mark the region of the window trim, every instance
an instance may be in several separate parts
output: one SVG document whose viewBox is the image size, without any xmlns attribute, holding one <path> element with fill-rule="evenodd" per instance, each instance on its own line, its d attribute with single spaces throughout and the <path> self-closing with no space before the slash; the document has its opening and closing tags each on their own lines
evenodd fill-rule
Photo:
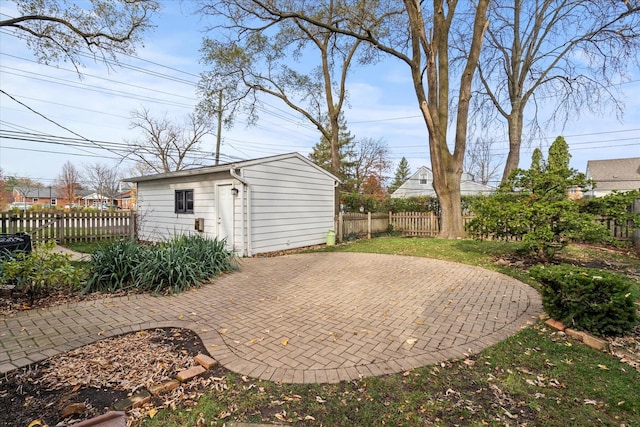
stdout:
<svg viewBox="0 0 640 427">
<path fill-rule="evenodd" d="M 422 185 L 427 185 L 428 183 L 428 181 L 427 174 L 420 174 L 419 179 L 419 184 Z"/>
<path fill-rule="evenodd" d="M 194 214 L 194 189 L 182 189 L 180 190 L 175 190 L 174 195 L 174 213 L 179 214 Z"/>
</svg>

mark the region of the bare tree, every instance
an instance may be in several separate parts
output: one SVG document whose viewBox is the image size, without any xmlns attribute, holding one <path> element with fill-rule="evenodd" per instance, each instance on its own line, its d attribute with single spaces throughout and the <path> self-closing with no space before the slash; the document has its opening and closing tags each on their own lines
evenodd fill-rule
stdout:
<svg viewBox="0 0 640 427">
<path fill-rule="evenodd" d="M 7 184 L 3 169 L 0 167 L 0 210 L 5 210 L 10 200 L 10 194 L 7 187 Z"/>
<path fill-rule="evenodd" d="M 489 27 L 479 66 L 479 90 L 484 96 L 478 98 L 478 108 L 483 120 L 506 119 L 509 136 L 509 151 L 502 176 L 504 183 L 519 163 L 523 129 L 528 126 L 532 131 L 539 127 L 539 110 L 543 104 L 548 105 L 553 113 L 550 119 L 564 121 L 586 109 L 613 108 L 622 112 L 621 95 L 614 84 L 623 80 L 629 68 L 638 66 L 640 42 L 640 1 L 636 0 L 508 0 L 495 0 L 489 10 Z"/>
<path fill-rule="evenodd" d="M 258 16 L 266 16 L 277 22 L 285 22 L 293 26 L 303 22 L 330 38 L 341 36 L 364 42 L 374 47 L 373 51 L 391 55 L 405 64 L 410 72 L 418 104 L 428 130 L 430 155 L 434 179 L 434 188 L 440 201 L 442 216 L 440 237 L 456 238 L 464 235 L 460 195 L 460 185 L 466 141 L 472 80 L 476 70 L 487 20 L 486 15 L 489 0 L 480 0 L 460 6 L 456 0 L 433 0 L 429 3 L 418 0 L 403 0 L 403 7 L 396 1 L 362 0 L 330 0 L 319 6 L 315 3 L 283 1 L 246 0 L 241 3 L 248 6 L 244 9 L 239 9 L 238 14 L 247 16 L 247 9 L 259 10 Z M 455 132 L 453 153 L 449 148 L 447 135 L 449 123 L 451 89 L 450 84 L 449 51 L 452 28 L 465 29 L 457 34 L 466 41 L 466 49 L 457 87 L 457 106 L 455 112 Z M 270 25 L 256 24 L 253 28 L 259 32 L 254 40 L 255 49 L 261 50 L 264 45 L 263 30 L 271 30 Z M 249 61 L 253 59 L 240 49 L 226 51 L 228 56 L 235 56 L 238 61 Z M 273 58 L 280 58 L 283 51 L 274 51 Z M 236 78 L 241 80 L 245 76 L 240 74 Z M 268 63 L 263 67 L 271 71 Z"/>
<path fill-rule="evenodd" d="M 41 62 L 46 63 L 56 62 L 61 59 L 70 61 L 78 71 L 85 48 L 94 57 L 101 57 L 106 64 L 110 60 L 117 61 L 117 54 L 131 54 L 135 52 L 135 47 L 140 41 L 141 34 L 151 26 L 150 21 L 152 14 L 160 8 L 156 0 L 92 0 L 88 2 L 69 2 L 61 0 L 14 0 L 20 16 L 0 20 L 0 27 L 6 29 L 14 29 L 19 37 L 24 38 L 28 47 L 33 51 Z"/>
<path fill-rule="evenodd" d="M 347 96 L 346 82 L 349 70 L 356 60 L 362 63 L 374 61 L 376 53 L 372 49 L 362 49 L 362 39 L 344 37 L 313 22 L 297 19 L 284 19 L 281 8 L 303 10 L 323 24 L 329 26 L 336 24 L 349 25 L 349 21 L 345 20 L 343 5 L 339 2 L 310 2 L 302 0 L 277 0 L 269 3 L 276 13 L 259 1 L 245 0 L 227 0 L 223 1 L 205 1 L 201 10 L 204 14 L 216 16 L 222 23 L 210 29 L 209 35 L 216 35 L 217 39 L 205 39 L 203 47 L 204 61 L 211 66 L 211 71 L 205 74 L 201 82 L 202 93 L 204 97 L 203 106 L 207 111 L 217 111 L 218 91 L 223 90 L 226 98 L 231 105 L 228 112 L 231 117 L 239 111 L 247 113 L 252 124 L 258 119 L 258 112 L 261 107 L 259 93 L 279 99 L 313 125 L 329 143 L 331 156 L 331 172 L 340 177 L 340 118 Z M 352 28 L 363 36 L 364 28 Z"/>
<path fill-rule="evenodd" d="M 490 182 L 497 180 L 500 166 L 499 157 L 494 154 L 493 150 L 494 140 L 489 138 L 479 138 L 473 143 L 469 143 L 467 147 L 467 152 L 465 158 L 465 171 L 473 176 L 474 181 L 487 185 Z"/>
<path fill-rule="evenodd" d="M 204 156 L 200 150 L 200 145 L 203 138 L 212 132 L 209 122 L 203 115 L 193 113 L 189 115 L 182 126 L 171 122 L 166 115 L 160 118 L 153 117 L 148 109 L 144 109 L 132 111 L 130 128 L 142 132 L 139 139 L 128 141 L 128 148 L 124 158 L 136 161 L 137 165 L 136 169 L 145 172 L 162 173 L 182 170 L 191 167 L 203 165 Z"/>
<path fill-rule="evenodd" d="M 76 197 L 79 187 L 79 183 L 81 179 L 80 171 L 70 162 L 68 161 L 63 165 L 62 170 L 57 179 L 56 185 L 64 199 L 68 201 L 68 203 L 73 203 Z"/>
<path fill-rule="evenodd" d="M 354 190 L 357 192 L 366 193 L 365 187 L 373 188 L 377 192 L 381 192 L 386 178 L 386 174 L 390 171 L 392 163 L 389 159 L 389 152 L 387 143 L 382 139 L 365 138 L 364 140 L 357 141 L 353 155 L 353 159 L 349 159 L 352 166 L 352 177 Z"/>
<path fill-rule="evenodd" d="M 107 165 L 99 163 L 85 165 L 84 178 L 91 191 L 95 192 L 100 203 L 103 204 L 109 199 L 115 198 L 119 191 L 120 177 L 117 168 Z"/>
</svg>

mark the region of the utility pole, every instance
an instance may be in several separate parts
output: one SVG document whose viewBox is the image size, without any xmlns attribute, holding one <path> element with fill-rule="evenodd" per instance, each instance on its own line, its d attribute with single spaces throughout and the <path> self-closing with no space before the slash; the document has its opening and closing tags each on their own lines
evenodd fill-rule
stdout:
<svg viewBox="0 0 640 427">
<path fill-rule="evenodd" d="M 219 103 L 217 113 L 217 121 L 218 119 L 217 128 L 217 137 L 215 157 L 215 165 L 219 164 L 220 151 L 221 143 L 222 118 L 222 90 L 219 90 Z"/>
</svg>

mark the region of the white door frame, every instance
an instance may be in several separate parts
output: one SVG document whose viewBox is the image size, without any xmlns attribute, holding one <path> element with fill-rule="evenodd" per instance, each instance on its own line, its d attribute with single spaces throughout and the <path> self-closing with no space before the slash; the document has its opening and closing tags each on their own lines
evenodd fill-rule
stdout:
<svg viewBox="0 0 640 427">
<path fill-rule="evenodd" d="M 216 235 L 218 239 L 225 237 L 227 238 L 227 248 L 235 251 L 235 196 L 230 192 L 234 185 L 229 182 L 216 184 L 215 189 L 215 201 L 216 223 Z"/>
</svg>

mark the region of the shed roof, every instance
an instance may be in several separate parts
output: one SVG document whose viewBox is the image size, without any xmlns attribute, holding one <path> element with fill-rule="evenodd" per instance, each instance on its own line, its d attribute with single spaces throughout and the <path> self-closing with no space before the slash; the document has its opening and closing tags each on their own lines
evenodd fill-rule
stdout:
<svg viewBox="0 0 640 427">
<path fill-rule="evenodd" d="M 640 189 L 640 157 L 631 158 L 602 160 L 591 160 L 587 162 L 587 176 L 596 182 L 597 186 L 597 190 L 605 190 L 614 191 L 612 190 L 624 191 Z"/>
<path fill-rule="evenodd" d="M 247 160 L 226 163 L 214 166 L 209 166 L 183 170 L 174 172 L 155 174 L 136 177 L 126 178 L 124 182 L 141 182 L 180 177 L 193 176 L 222 172 L 226 172 L 232 169 L 239 169 L 250 166 L 257 165 L 290 158 L 296 158 L 306 163 L 322 172 L 335 181 L 339 181 L 339 178 L 312 162 L 297 152 Z"/>
</svg>

